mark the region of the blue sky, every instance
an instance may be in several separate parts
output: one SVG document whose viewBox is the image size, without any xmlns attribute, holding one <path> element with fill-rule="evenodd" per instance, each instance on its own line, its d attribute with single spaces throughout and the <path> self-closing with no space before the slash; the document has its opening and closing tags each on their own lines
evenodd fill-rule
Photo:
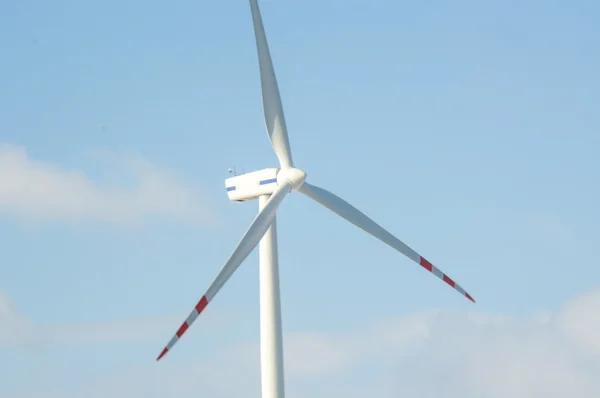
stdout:
<svg viewBox="0 0 600 398">
<path fill-rule="evenodd" d="M 403 256 L 301 195 L 291 195 L 280 208 L 278 222 L 284 326 L 290 346 L 288 388 L 289 396 L 364 395 L 424 397 L 441 393 L 417 377 L 404 377 L 407 358 L 416 354 L 423 366 L 448 377 L 449 360 L 426 343 L 436 336 L 453 345 L 451 356 L 462 357 L 482 350 L 475 341 L 500 341 L 516 353 L 538 327 L 553 337 L 536 344 L 546 353 L 558 338 L 566 351 L 585 341 L 582 353 L 556 359 L 561 366 L 600 365 L 599 337 L 600 321 L 593 322 L 600 280 L 598 256 L 600 115 L 599 5 L 594 1 L 418 2 L 315 0 L 297 1 L 269 0 L 260 3 L 282 95 L 295 164 L 307 171 L 308 181 L 331 190 L 365 212 L 456 280 L 478 300 L 475 306 Z M 257 397 L 258 279 L 257 252 L 250 256 L 164 362 L 154 363 L 155 357 L 208 286 L 255 215 L 258 203 L 229 203 L 223 184 L 229 167 L 247 171 L 278 165 L 264 128 L 257 57 L 247 1 L 101 1 L 25 1 L 0 3 L 0 182 L 0 236 L 3 256 L 0 265 L 0 395 L 9 397 L 48 396 L 163 396 L 189 390 L 227 397 L 239 390 Z M 379 333 L 403 336 L 415 326 L 417 343 L 376 347 L 392 357 L 369 364 L 355 342 L 384 342 Z M 578 397 L 597 396 L 600 386 L 586 379 L 556 387 L 583 386 Z M 499 380 L 470 389 L 474 396 L 496 397 Z M 513 396 L 535 396 L 514 380 Z M 467 396 L 459 383 L 449 383 L 443 391 Z M 238 388 L 216 382 L 229 373 L 236 377 Z M 474 321 L 475 315 L 512 322 Z M 539 311 L 557 315 L 540 322 Z M 466 379 L 469 373 L 457 371 L 456 380 Z M 503 369 L 515 369 L 509 357 Z"/>
</svg>

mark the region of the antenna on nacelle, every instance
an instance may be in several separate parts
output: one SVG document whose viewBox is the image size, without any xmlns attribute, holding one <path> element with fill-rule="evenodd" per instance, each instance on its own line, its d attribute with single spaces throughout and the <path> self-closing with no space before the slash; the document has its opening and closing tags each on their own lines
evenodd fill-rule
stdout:
<svg viewBox="0 0 600 398">
<path fill-rule="evenodd" d="M 232 174 L 233 176 L 237 176 L 237 171 L 236 173 L 235 166 L 233 169 L 231 168 L 228 169 L 229 174 Z"/>
</svg>

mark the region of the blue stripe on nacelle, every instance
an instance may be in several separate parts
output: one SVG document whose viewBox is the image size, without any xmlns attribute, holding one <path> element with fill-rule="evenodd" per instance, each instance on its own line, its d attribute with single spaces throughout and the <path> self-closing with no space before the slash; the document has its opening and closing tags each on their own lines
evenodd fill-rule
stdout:
<svg viewBox="0 0 600 398">
<path fill-rule="evenodd" d="M 264 185 L 273 183 L 277 182 L 277 178 L 273 178 L 271 179 L 260 181 L 260 185 Z"/>
<path fill-rule="evenodd" d="M 234 186 L 230 187 L 227 187 L 227 191 L 230 192 L 228 191 L 232 191 L 236 190 L 236 187 Z"/>
</svg>

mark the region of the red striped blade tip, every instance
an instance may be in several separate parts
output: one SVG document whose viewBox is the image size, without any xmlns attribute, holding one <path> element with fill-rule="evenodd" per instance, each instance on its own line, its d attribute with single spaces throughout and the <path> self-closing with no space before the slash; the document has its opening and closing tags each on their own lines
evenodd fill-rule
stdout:
<svg viewBox="0 0 600 398">
<path fill-rule="evenodd" d="M 471 295 L 463 289 L 456 284 L 456 282 L 436 267 L 431 264 L 428 260 L 421 256 L 420 257 L 419 264 L 428 271 L 436 274 L 439 278 L 441 274 L 441 279 L 447 284 L 462 294 L 468 299 L 474 303 L 476 302 Z"/>
<path fill-rule="evenodd" d="M 165 347 L 158 357 L 157 357 L 156 361 L 158 361 L 168 352 L 168 348 Z"/>
</svg>

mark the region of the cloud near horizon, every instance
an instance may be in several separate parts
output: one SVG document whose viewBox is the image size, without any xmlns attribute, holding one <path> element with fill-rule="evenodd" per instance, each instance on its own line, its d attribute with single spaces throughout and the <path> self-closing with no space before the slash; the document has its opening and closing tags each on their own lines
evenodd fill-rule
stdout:
<svg viewBox="0 0 600 398">
<path fill-rule="evenodd" d="M 334 333 L 315 331 L 286 333 L 285 340 L 286 389 L 290 398 L 340 396 L 353 398 L 362 396 L 427 398 L 433 397 L 496 398 L 572 398 L 594 398 L 600 395 L 600 302 L 600 288 L 569 299 L 558 310 L 517 317 L 477 312 L 455 312 L 439 310 L 377 320 L 360 329 Z M 76 386 L 73 391 L 60 392 L 61 397 L 89 396 L 140 397 L 203 392 L 211 396 L 228 397 L 240 396 L 259 397 L 258 345 L 255 340 L 224 347 L 216 357 L 199 358 L 197 362 L 184 367 L 175 359 L 127 369 L 115 369 L 113 374 L 104 375 L 98 384 Z M 85 325 L 63 325 L 63 330 L 79 330 L 83 339 L 78 343 L 109 343 L 119 340 L 135 341 L 138 335 L 134 329 L 147 329 L 147 325 L 130 323 L 128 334 L 111 338 L 110 327 L 92 328 Z M 5 300 L 0 302 L 0 310 L 13 315 L 14 329 L 25 322 Z M 147 335 L 146 339 L 164 339 L 164 336 Z M 0 338 L 6 339 L 6 330 L 0 329 Z M 0 325 L 10 330 L 10 323 L 3 321 Z M 90 337 L 86 331 L 97 331 Z"/>
<path fill-rule="evenodd" d="M 600 317 L 600 288 L 567 300 L 558 310 L 552 312 L 544 311 L 524 317 L 474 312 L 457 313 L 444 310 L 438 310 L 401 317 L 376 320 L 364 329 L 340 333 L 287 333 L 285 342 L 286 374 L 298 387 L 309 381 L 318 381 L 318 391 L 326 396 L 325 392 L 347 396 L 360 396 L 344 386 L 344 379 L 351 386 L 357 374 L 371 373 L 379 374 L 368 388 L 373 396 L 422 398 L 431 397 L 496 398 L 526 398 L 561 397 L 595 398 L 600 395 Z M 258 346 L 253 342 L 251 347 L 233 348 L 230 361 L 242 352 L 257 354 Z M 336 392 L 329 389 L 336 380 L 340 390 Z M 248 369 L 253 360 L 246 358 Z"/>
<path fill-rule="evenodd" d="M 39 324 L 18 311 L 6 293 L 0 291 L 0 349 L 8 347 L 18 347 L 26 349 L 38 347 L 55 347 L 61 345 L 77 345 L 108 344 L 126 342 L 141 342 L 154 341 L 165 338 L 164 325 L 177 325 L 180 317 L 172 316 L 161 316 L 126 320 L 106 322 L 92 322 L 80 323 L 66 322 L 47 324 Z"/>
<path fill-rule="evenodd" d="M 186 223 L 209 222 L 213 216 L 213 212 L 206 200 L 196 188 L 186 185 L 171 171 L 153 164 L 148 160 L 135 156 L 116 158 L 111 158 L 117 171 L 115 178 L 129 183 L 106 182 L 94 181 L 81 170 L 64 168 L 54 164 L 30 158 L 24 148 L 12 145 L 0 143 L 0 214 L 30 222 L 42 222 L 57 221 L 75 224 L 91 221 L 122 225 L 131 225 L 151 218 L 160 217 Z"/>
</svg>

